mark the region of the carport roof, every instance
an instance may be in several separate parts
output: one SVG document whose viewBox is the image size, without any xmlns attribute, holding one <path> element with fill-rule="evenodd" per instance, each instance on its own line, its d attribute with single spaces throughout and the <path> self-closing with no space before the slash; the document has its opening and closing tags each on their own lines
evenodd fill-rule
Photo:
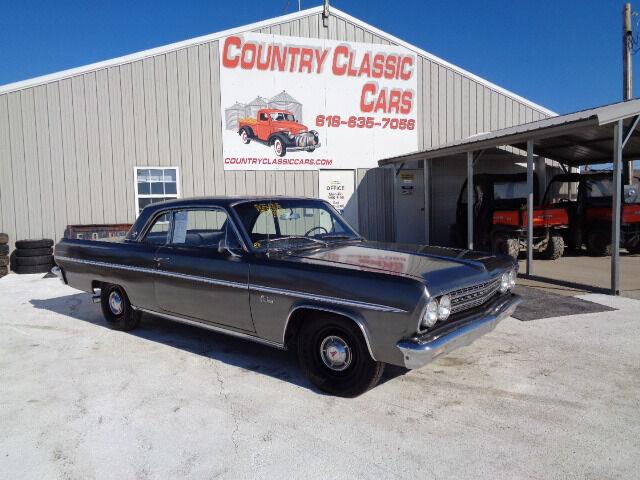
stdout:
<svg viewBox="0 0 640 480">
<path fill-rule="evenodd" d="M 623 160 L 634 160 L 640 158 L 640 135 L 637 118 L 640 113 L 640 98 L 549 118 L 485 133 L 475 135 L 435 148 L 386 159 L 379 161 L 380 166 L 419 160 L 455 156 L 471 151 L 477 151 L 502 147 L 513 147 L 526 151 L 526 140 L 533 141 L 534 154 L 558 161 L 569 166 L 605 163 L 611 162 L 614 155 L 614 125 L 617 120 L 624 120 L 624 138 L 630 137 L 623 150 Z"/>
</svg>

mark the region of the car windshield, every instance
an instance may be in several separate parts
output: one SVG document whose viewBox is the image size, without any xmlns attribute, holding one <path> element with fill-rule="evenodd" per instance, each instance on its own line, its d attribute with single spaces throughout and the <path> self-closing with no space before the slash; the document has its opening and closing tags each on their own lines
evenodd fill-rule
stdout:
<svg viewBox="0 0 640 480">
<path fill-rule="evenodd" d="M 275 121 L 295 121 L 295 119 L 294 115 L 290 113 L 278 112 L 274 112 L 269 115 L 271 115 L 271 119 Z"/>
<path fill-rule="evenodd" d="M 338 242 L 360 240 L 361 238 L 342 218 L 336 211 L 325 202 L 319 200 L 293 199 L 275 199 L 271 201 L 249 201 L 236 204 L 234 208 L 255 250 L 261 251 L 272 250 L 287 250 L 323 246 Z"/>
<path fill-rule="evenodd" d="M 577 200 L 578 182 L 571 182 L 555 180 L 549 184 L 545 195 L 544 204 L 554 204 L 564 202 L 573 202 Z"/>
</svg>

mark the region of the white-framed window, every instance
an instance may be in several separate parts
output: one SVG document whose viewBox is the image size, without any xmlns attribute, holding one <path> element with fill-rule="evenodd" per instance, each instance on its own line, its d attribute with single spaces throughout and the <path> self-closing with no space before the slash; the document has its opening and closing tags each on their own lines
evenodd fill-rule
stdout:
<svg viewBox="0 0 640 480">
<path fill-rule="evenodd" d="M 176 167 L 134 167 L 135 197 L 135 202 L 136 216 L 139 215 L 143 208 L 149 204 L 180 197 L 180 192 L 179 169 Z"/>
</svg>

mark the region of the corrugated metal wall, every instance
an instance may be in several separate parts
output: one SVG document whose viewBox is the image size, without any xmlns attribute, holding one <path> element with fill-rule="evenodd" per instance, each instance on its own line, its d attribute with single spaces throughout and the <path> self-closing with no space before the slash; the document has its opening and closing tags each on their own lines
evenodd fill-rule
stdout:
<svg viewBox="0 0 640 480">
<path fill-rule="evenodd" d="M 132 222 L 135 218 L 133 166 L 179 166 L 182 195 L 284 194 L 318 196 L 317 172 L 306 171 L 286 172 L 223 171 L 222 160 L 218 41 L 211 41 L 143 59 L 93 71 L 0 95 L 0 231 L 10 232 L 11 240 L 43 237 L 60 238 L 67 224 Z M 421 58 L 419 65 L 419 148 L 428 148 L 476 133 L 534 120 L 543 116 L 540 112 L 425 58 Z M 359 229 L 369 238 L 390 239 L 392 234 L 392 193 L 388 187 L 381 188 L 388 173 L 368 173 L 359 171 Z M 334 15 L 329 18 L 329 28 L 323 28 L 321 14 L 315 14 L 260 29 L 264 33 L 386 44 L 388 40 Z"/>
</svg>

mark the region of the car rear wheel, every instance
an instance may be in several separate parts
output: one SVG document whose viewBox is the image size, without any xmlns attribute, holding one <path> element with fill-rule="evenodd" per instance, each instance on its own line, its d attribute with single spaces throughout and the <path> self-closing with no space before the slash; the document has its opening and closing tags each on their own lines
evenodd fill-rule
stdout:
<svg viewBox="0 0 640 480">
<path fill-rule="evenodd" d="M 611 234 L 602 230 L 592 230 L 587 236 L 587 249 L 589 254 L 593 256 L 610 256 L 612 252 L 611 239 Z"/>
<path fill-rule="evenodd" d="M 318 389 L 337 396 L 348 397 L 355 397 L 374 387 L 378 382 L 384 370 L 385 363 L 375 361 L 370 355 L 362 333 L 352 321 L 327 313 L 311 317 L 301 330 L 297 338 L 297 353 L 301 368 L 308 378 Z"/>
<path fill-rule="evenodd" d="M 555 260 L 563 256 L 565 247 L 564 240 L 562 236 L 558 234 L 550 234 L 546 247 L 540 252 L 540 258 L 548 260 Z"/>
<path fill-rule="evenodd" d="M 283 157 L 286 153 L 286 147 L 283 142 L 280 138 L 276 138 L 273 143 L 274 151 L 278 156 Z"/>
<path fill-rule="evenodd" d="M 493 239 L 492 246 L 493 252 L 511 256 L 512 258 L 517 259 L 519 254 L 520 247 L 519 246 L 519 242 L 517 238 L 512 237 L 502 234 L 496 234 Z"/>
<path fill-rule="evenodd" d="M 104 286 L 101 290 L 101 304 L 103 315 L 109 327 L 116 330 L 127 331 L 135 329 L 140 324 L 140 312 L 133 309 L 126 294 L 122 288 L 117 285 L 110 284 Z"/>
</svg>

